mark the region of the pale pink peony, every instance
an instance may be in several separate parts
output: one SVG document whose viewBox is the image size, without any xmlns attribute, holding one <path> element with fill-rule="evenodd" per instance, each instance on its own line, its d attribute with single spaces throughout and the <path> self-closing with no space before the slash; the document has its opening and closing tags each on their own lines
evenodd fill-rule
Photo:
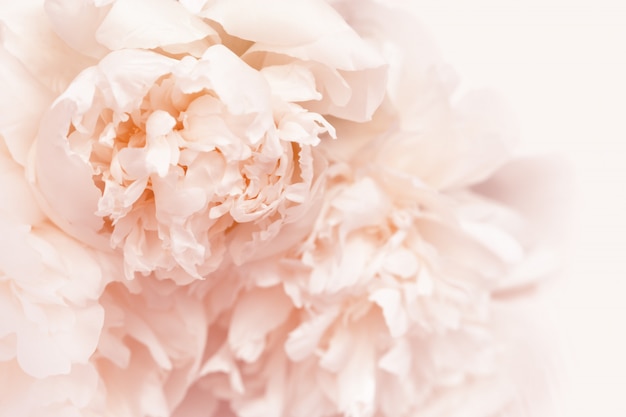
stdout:
<svg viewBox="0 0 626 417">
<path fill-rule="evenodd" d="M 287 247 L 300 238 L 294 229 L 305 230 L 302 226 L 292 227 L 289 238 L 273 241 L 283 226 L 297 222 L 315 206 L 324 163 L 313 150 L 323 137 L 334 137 L 334 129 L 317 111 L 355 120 L 368 119 L 384 93 L 384 63 L 327 5 L 304 2 L 297 8 L 284 10 L 285 16 L 271 14 L 277 29 L 284 27 L 285 33 L 274 34 L 232 21 L 231 2 L 202 13 L 233 31 L 227 35 L 262 39 L 249 46 L 242 58 L 260 69 L 252 69 L 230 49 L 220 45 L 209 46 L 199 59 L 188 56 L 180 60 L 140 50 L 123 49 L 103 57 L 97 67 L 85 70 L 55 101 L 40 127 L 33 163 L 34 177 L 50 216 L 69 233 L 98 248 L 104 244 L 101 238 L 110 236 L 111 246 L 123 248 L 127 276 L 156 271 L 159 278 L 172 278 L 183 284 L 215 270 L 227 254 L 236 263 Z M 141 2 L 118 1 L 104 8 L 85 2 L 75 18 L 100 17 L 96 39 L 106 39 L 108 23 L 124 28 L 125 7 L 140 7 Z M 174 39 L 149 38 L 150 44 L 143 43 L 147 34 L 139 20 L 126 43 L 102 43 L 111 48 L 168 46 Z M 308 25 L 312 34 L 290 25 L 295 13 L 301 15 L 305 23 L 320 17 L 328 27 L 321 31 L 317 25 Z M 50 2 L 48 8 L 53 20 L 77 11 Z M 346 45 L 339 46 L 340 56 L 328 46 L 327 30 Z M 59 32 L 76 48 L 77 33 Z M 170 4 L 159 16 L 172 8 L 184 14 L 185 10 Z M 208 37 L 207 31 L 198 31 L 197 37 Z M 191 41 L 196 38 L 182 37 L 175 42 Z M 186 18 L 199 22 L 192 14 Z"/>
<path fill-rule="evenodd" d="M 528 404 L 542 402 L 543 374 L 536 368 L 532 325 L 519 318 L 530 308 L 521 302 L 546 271 L 546 258 L 536 242 L 538 232 L 511 202 L 521 180 L 507 169 L 516 137 L 506 109 L 494 94 L 480 91 L 456 98 L 457 81 L 410 13 L 375 1 L 253 0 L 35 0 L 4 7 L 1 38 L 0 155 L 0 232 L 3 248 L 0 257 L 0 414 L 23 416 L 216 417 L 350 416 L 355 417 L 481 417 L 526 415 Z"/>
<path fill-rule="evenodd" d="M 53 219 L 70 233 L 88 243 L 99 246 L 103 236 L 122 249 L 128 278 L 136 272 L 147 274 L 156 271 L 157 277 L 174 279 L 180 283 L 199 278 L 218 268 L 228 249 L 234 262 L 239 263 L 261 251 L 279 232 L 282 226 L 300 220 L 319 197 L 316 192 L 324 162 L 316 160 L 313 148 L 324 134 L 334 135 L 334 130 L 323 117 L 272 94 L 269 83 L 260 72 L 251 68 L 225 47 L 217 45 L 208 49 L 200 60 L 188 57 L 180 61 L 147 51 L 127 50 L 111 53 L 95 67 L 84 71 L 56 101 L 42 122 L 33 162 L 37 185 Z"/>
</svg>

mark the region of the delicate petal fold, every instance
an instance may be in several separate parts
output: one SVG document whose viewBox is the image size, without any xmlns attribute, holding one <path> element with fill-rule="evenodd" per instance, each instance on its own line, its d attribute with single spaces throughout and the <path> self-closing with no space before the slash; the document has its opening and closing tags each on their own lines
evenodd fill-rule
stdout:
<svg viewBox="0 0 626 417">
<path fill-rule="evenodd" d="M 218 37 L 211 27 L 189 12 L 178 2 L 166 0 L 118 0 L 103 2 L 92 0 L 46 0 L 46 10 L 56 31 L 67 43 L 78 51 L 92 57 L 101 58 L 109 51 L 132 48 L 141 48 L 150 49 L 194 42 L 210 37 Z"/>
<path fill-rule="evenodd" d="M 0 68 L 0 88 L 3 92 L 0 96 L 0 134 L 15 161 L 23 165 L 27 158 L 28 151 L 36 136 L 38 125 L 32 120 L 39 120 L 52 99 L 51 93 L 29 73 L 26 66 L 0 45 L 0 60 L 2 64 Z"/>
<path fill-rule="evenodd" d="M 360 38 L 332 7 L 320 0 L 274 1 L 263 5 L 249 0 L 217 1 L 206 5 L 199 15 L 218 22 L 228 34 L 254 42 L 244 55 L 255 67 L 260 59 L 260 67 L 282 65 L 285 56 L 303 63 L 310 63 L 317 85 L 317 89 L 323 96 L 306 105 L 312 110 L 323 114 L 330 114 L 343 118 L 359 121 L 369 120 L 384 97 L 387 70 L 385 62 L 376 51 Z M 343 89 L 343 97 L 339 100 L 334 91 Z M 249 14 L 241 15 L 240 10 L 248 10 Z"/>
<path fill-rule="evenodd" d="M 215 35 L 214 30 L 195 16 L 187 11 L 180 3 L 168 0 L 116 0 L 112 4 L 110 9 L 100 24 L 95 34 L 96 40 L 103 45 L 112 50 L 128 48 L 144 48 L 148 49 L 194 41 Z"/>
</svg>

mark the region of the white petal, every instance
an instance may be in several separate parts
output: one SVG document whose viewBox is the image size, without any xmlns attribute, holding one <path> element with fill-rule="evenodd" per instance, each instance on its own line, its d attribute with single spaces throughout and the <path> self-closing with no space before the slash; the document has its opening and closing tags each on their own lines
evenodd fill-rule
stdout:
<svg viewBox="0 0 626 417">
<path fill-rule="evenodd" d="M 270 107 L 270 95 L 268 83 L 259 72 L 250 67 L 231 51 L 222 45 L 217 45 L 207 50 L 201 59 L 209 64 L 204 65 L 198 69 L 207 72 L 207 77 L 211 80 L 212 88 L 233 114 L 266 113 Z"/>
<path fill-rule="evenodd" d="M 238 358 L 248 362 L 255 361 L 261 354 L 265 346 L 265 339 L 268 333 L 286 320 L 292 309 L 292 305 L 289 299 L 284 293 L 280 286 L 264 289 L 254 289 L 244 294 L 238 301 L 234 309 L 228 335 L 228 342 Z"/>
<path fill-rule="evenodd" d="M 384 318 L 392 338 L 399 337 L 406 333 L 409 326 L 408 316 L 407 315 L 403 305 L 402 295 L 399 290 L 390 288 L 382 288 L 375 291 L 368 298 L 373 301 L 382 308 Z"/>
<path fill-rule="evenodd" d="M 197 14 L 200 12 L 208 0 L 180 0 L 180 3 L 192 13 Z"/>
<path fill-rule="evenodd" d="M 230 350 L 225 343 L 216 354 L 212 356 L 200 370 L 198 375 L 203 376 L 211 373 L 222 372 L 228 374 L 231 387 L 235 392 L 242 393 L 244 392 L 244 388 L 240 372 Z"/>
<path fill-rule="evenodd" d="M 51 103 L 53 98 L 50 91 L 30 74 L 25 66 L 2 46 L 0 46 L 0 91 L 0 135 L 4 140 L 13 158 L 19 163 L 24 165 L 27 158 L 28 151 L 36 136 L 39 121 L 47 106 Z"/>
<path fill-rule="evenodd" d="M 513 263 L 521 261 L 524 255 L 524 251 L 520 243 L 514 237 L 502 230 L 497 226 L 482 222 L 463 222 L 462 227 L 465 231 L 490 250 L 506 262 Z"/>
<path fill-rule="evenodd" d="M 110 6 L 100 7 L 96 3 L 96 1 L 84 0 L 45 0 L 45 9 L 49 17 L 51 23 L 55 31 L 69 46 L 82 53 L 95 58 L 101 58 L 109 51 L 96 40 L 96 30 L 102 22 L 110 9 Z"/>
<path fill-rule="evenodd" d="M 406 338 L 401 338 L 396 340 L 392 348 L 390 349 L 379 359 L 378 366 L 386 371 L 404 378 L 411 370 L 411 364 L 412 356 L 411 347 Z"/>
<path fill-rule="evenodd" d="M 45 201 L 47 214 L 66 231 L 79 239 L 103 247 L 109 246 L 97 234 L 103 224 L 102 219 L 95 214 L 100 196 L 100 190 L 93 184 L 91 167 L 80 157 L 74 154 L 69 148 L 66 136 L 69 128 L 69 122 L 75 110 L 75 105 L 68 101 L 62 101 L 55 106 L 54 111 L 49 113 L 43 119 L 34 159 L 34 174 L 32 178 Z"/>
<path fill-rule="evenodd" d="M 323 95 L 323 100 L 310 102 L 311 110 L 324 114 L 330 114 L 356 121 L 364 121 L 370 119 L 375 109 L 380 105 L 386 90 L 386 64 L 377 52 L 362 40 L 331 6 L 320 0 L 281 0 L 268 3 L 261 3 L 251 0 L 219 0 L 208 5 L 201 14 L 220 23 L 229 34 L 256 42 L 246 53 L 245 58 L 254 61 L 256 52 L 271 52 L 288 56 L 307 62 L 319 63 L 333 71 L 340 71 L 339 77 L 348 88 L 346 100 L 336 101 L 329 99 L 336 89 L 314 70 L 319 85 L 318 89 Z M 281 64 L 279 57 L 274 63 L 272 57 L 265 57 L 264 65 Z M 320 70 L 321 74 L 328 74 L 328 70 Z M 240 10 L 247 10 L 248 13 L 241 15 Z"/>
<path fill-rule="evenodd" d="M 419 265 L 416 256 L 410 250 L 403 248 L 399 248 L 394 250 L 385 258 L 384 265 L 385 270 L 390 273 L 405 278 L 409 278 L 414 277 L 417 273 L 418 267 Z"/>
<path fill-rule="evenodd" d="M 264 3 L 251 0 L 217 0 L 208 5 L 201 14 L 220 23 L 229 34 L 259 43 L 259 50 L 287 51 L 289 55 L 305 60 L 311 60 L 324 63 L 338 69 L 351 70 L 359 70 L 365 67 L 375 67 L 385 64 L 378 54 L 367 46 L 333 8 L 321 0 L 280 0 Z M 240 10 L 247 10 L 243 15 Z"/>
<path fill-rule="evenodd" d="M 45 219 L 45 215 L 41 211 L 28 183 L 26 180 L 23 168 L 14 161 L 0 153 L 0 193 L 3 197 L 0 201 L 0 213 L 7 218 L 13 219 L 18 223 L 31 225 L 35 225 Z"/>
<path fill-rule="evenodd" d="M 150 51 L 128 49 L 112 52 L 100 61 L 98 65 L 98 78 L 89 82 L 105 90 L 106 105 L 119 112 L 130 112 L 139 106 L 145 94 L 153 87 L 156 80 L 163 75 L 169 73 L 178 61 Z M 68 91 L 63 95 L 74 100 L 83 95 L 80 89 L 87 87 L 74 82 Z"/>
<path fill-rule="evenodd" d="M 319 100 L 323 97 L 316 89 L 314 76 L 311 71 L 302 65 L 294 64 L 278 65 L 268 66 L 261 69 L 261 73 L 269 83 L 273 95 L 280 97 L 284 101 L 291 102 L 315 100 Z"/>
<path fill-rule="evenodd" d="M 25 10 L 16 16 L 6 16 L 6 27 L 0 22 L 1 40 L 7 50 L 21 61 L 32 75 L 47 89 L 57 94 L 63 91 L 75 76 L 83 69 L 94 64 L 93 60 L 71 49 L 54 33 L 49 21 L 40 7 L 33 8 L 30 10 Z"/>
<path fill-rule="evenodd" d="M 97 31 L 96 36 L 99 42 L 111 49 L 134 48 L 156 48 L 161 46 L 191 42 L 210 36 L 216 36 L 215 31 L 200 19 L 187 11 L 180 3 L 168 0 L 117 0 Z"/>
<path fill-rule="evenodd" d="M 176 120 L 167 112 L 160 110 L 155 110 L 148 118 L 146 125 L 146 136 L 147 146 L 146 163 L 151 169 L 157 172 L 160 177 L 164 177 L 168 172 L 172 158 L 172 150 L 169 141 L 165 135 L 170 132 L 176 124 Z"/>
<path fill-rule="evenodd" d="M 285 350 L 290 359 L 297 362 L 304 359 L 315 351 L 322 336 L 330 324 L 335 318 L 337 314 L 335 311 L 315 316 L 311 321 L 306 321 L 289 333 L 288 339 L 285 344 Z"/>
</svg>

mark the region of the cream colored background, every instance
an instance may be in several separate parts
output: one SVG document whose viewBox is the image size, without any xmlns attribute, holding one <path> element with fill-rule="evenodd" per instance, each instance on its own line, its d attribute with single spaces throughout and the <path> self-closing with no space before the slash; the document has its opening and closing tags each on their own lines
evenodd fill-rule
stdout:
<svg viewBox="0 0 626 417">
<path fill-rule="evenodd" d="M 447 60 L 457 69 L 467 87 L 492 86 L 504 93 L 517 114 L 521 125 L 524 151 L 537 152 L 558 151 L 570 160 L 574 168 L 577 193 L 571 204 L 573 210 L 570 253 L 562 281 L 554 283 L 548 298 L 560 342 L 559 355 L 565 368 L 561 384 L 562 417 L 626 417 L 626 1 L 590 0 L 517 0 L 419 0 L 412 3 L 422 21 L 429 29 Z"/>
</svg>

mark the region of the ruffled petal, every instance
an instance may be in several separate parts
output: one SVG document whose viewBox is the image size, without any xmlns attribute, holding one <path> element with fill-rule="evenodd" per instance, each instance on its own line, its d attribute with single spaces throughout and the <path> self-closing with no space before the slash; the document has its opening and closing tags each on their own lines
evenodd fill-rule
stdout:
<svg viewBox="0 0 626 417">
<path fill-rule="evenodd" d="M 262 66 L 283 65 L 281 56 L 287 56 L 308 63 L 320 63 L 324 68 L 313 69 L 322 99 L 308 104 L 313 111 L 358 121 L 369 120 L 384 96 L 386 81 L 386 64 L 376 51 L 365 43 L 331 6 L 319 0 L 277 1 L 261 5 L 255 1 L 244 0 L 240 1 L 219 1 L 210 3 L 200 12 L 201 16 L 217 21 L 230 35 L 255 42 L 243 55 L 251 62 L 257 62 L 261 53 Z M 332 99 L 337 82 L 345 93 L 343 100 Z M 240 10 L 249 10 L 251 14 L 241 15 Z"/>
<path fill-rule="evenodd" d="M 116 0 L 100 24 L 95 34 L 96 40 L 103 45 L 112 50 L 128 48 L 144 48 L 148 49 L 171 45 L 191 42 L 211 36 L 217 36 L 212 28 L 185 9 L 180 3 L 168 0 Z"/>
<path fill-rule="evenodd" d="M 83 53 L 92 57 L 101 58 L 110 50 L 134 48 L 144 48 L 149 49 L 184 44 L 191 44 L 209 37 L 217 39 L 217 34 L 211 27 L 186 10 L 180 3 L 167 0 L 148 1 L 144 0 L 119 0 L 104 2 L 92 0 L 46 0 L 46 10 L 56 31 L 70 46 Z"/>
</svg>

